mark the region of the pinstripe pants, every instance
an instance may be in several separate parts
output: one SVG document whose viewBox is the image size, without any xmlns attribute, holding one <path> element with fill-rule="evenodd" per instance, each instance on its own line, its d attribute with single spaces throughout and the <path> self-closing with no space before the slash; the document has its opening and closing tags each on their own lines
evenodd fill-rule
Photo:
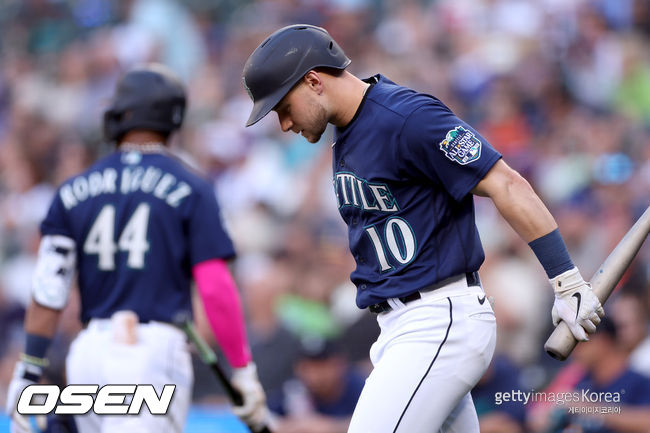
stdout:
<svg viewBox="0 0 650 433">
<path fill-rule="evenodd" d="M 460 278 L 436 290 L 421 293 L 421 299 L 404 304 L 397 299 L 389 299 L 392 310 L 378 314 L 377 319 L 382 332 L 369 351 L 374 368 L 368 378 L 354 412 L 348 433 L 479 433 L 479 427 L 477 415 L 469 392 L 485 372 L 491 360 L 496 342 L 496 321 L 489 301 L 485 299 L 483 289 L 479 286 L 468 287 L 465 278 Z"/>
</svg>

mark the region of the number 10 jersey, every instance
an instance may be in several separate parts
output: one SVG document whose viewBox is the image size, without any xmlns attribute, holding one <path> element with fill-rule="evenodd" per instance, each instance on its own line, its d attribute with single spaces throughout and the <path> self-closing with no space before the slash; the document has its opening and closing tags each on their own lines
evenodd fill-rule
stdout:
<svg viewBox="0 0 650 433">
<path fill-rule="evenodd" d="M 471 191 L 502 156 L 469 125 L 460 119 L 438 99 L 395 84 L 379 74 L 367 80 L 371 85 L 353 119 L 345 128 L 336 128 L 333 158 L 333 182 L 340 214 L 348 226 L 350 248 L 357 265 L 350 277 L 357 288 L 357 304 L 361 309 L 390 297 L 401 297 L 452 276 L 478 270 L 485 258 L 475 222 L 473 198 Z"/>
</svg>

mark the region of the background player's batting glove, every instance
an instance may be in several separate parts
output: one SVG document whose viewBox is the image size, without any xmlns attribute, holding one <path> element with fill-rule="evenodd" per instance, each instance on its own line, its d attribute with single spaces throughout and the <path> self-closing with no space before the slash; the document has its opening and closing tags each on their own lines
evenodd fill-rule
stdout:
<svg viewBox="0 0 650 433">
<path fill-rule="evenodd" d="M 564 321 L 569 327 L 575 338 L 580 341 L 588 341 L 587 333 L 593 333 L 601 320 L 600 318 L 604 315 L 604 311 L 600 302 L 594 293 L 589 283 L 584 281 L 578 269 L 575 267 L 550 280 L 555 292 L 555 299 L 552 311 L 553 324 L 557 326 L 560 320 Z"/>
<path fill-rule="evenodd" d="M 37 383 L 41 376 L 43 371 L 43 367 L 23 360 L 16 363 L 12 380 L 9 385 L 7 396 L 6 407 L 7 415 L 11 418 L 10 425 L 10 433 L 32 433 L 39 430 L 32 427 L 29 416 L 20 415 L 17 411 L 17 404 L 20 396 L 25 387 L 32 384 Z M 42 360 L 43 365 L 46 362 Z"/>
<path fill-rule="evenodd" d="M 233 406 L 233 413 L 249 426 L 256 428 L 264 426 L 268 421 L 270 414 L 266 406 L 266 398 L 261 384 L 258 379 L 256 365 L 251 361 L 247 366 L 240 368 L 235 368 L 231 378 L 233 386 L 237 388 L 241 393 L 243 398 L 243 406 Z"/>
</svg>

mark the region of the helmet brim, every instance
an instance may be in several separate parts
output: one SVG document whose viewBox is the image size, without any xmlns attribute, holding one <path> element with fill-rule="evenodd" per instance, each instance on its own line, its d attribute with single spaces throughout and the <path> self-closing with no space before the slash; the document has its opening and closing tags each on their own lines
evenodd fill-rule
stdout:
<svg viewBox="0 0 650 433">
<path fill-rule="evenodd" d="M 249 117 L 246 123 L 246 127 L 252 126 L 263 118 L 272 110 L 275 105 L 271 105 L 271 103 L 266 100 L 261 100 L 256 102 L 255 101 L 253 108 Z"/>
<path fill-rule="evenodd" d="M 292 83 L 290 82 L 265 97 L 259 99 L 255 101 L 250 115 L 246 123 L 246 127 L 251 126 L 258 122 L 274 109 L 277 104 L 286 96 L 296 83 Z"/>
</svg>

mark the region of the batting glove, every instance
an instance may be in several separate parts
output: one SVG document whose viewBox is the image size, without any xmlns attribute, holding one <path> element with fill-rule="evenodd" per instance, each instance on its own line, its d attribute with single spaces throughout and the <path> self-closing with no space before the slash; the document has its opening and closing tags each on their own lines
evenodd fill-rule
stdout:
<svg viewBox="0 0 650 433">
<path fill-rule="evenodd" d="M 231 379 L 233 386 L 241 392 L 243 399 L 243 405 L 233 407 L 233 413 L 243 421 L 247 425 L 255 430 L 259 429 L 267 424 L 270 414 L 266 405 L 266 398 L 261 384 L 258 379 L 256 365 L 252 362 L 244 367 L 234 369 Z"/>
<path fill-rule="evenodd" d="M 18 399 L 25 388 L 29 385 L 37 383 L 41 376 L 43 371 L 43 367 L 20 359 L 16 364 L 13 376 L 8 389 L 6 407 L 6 413 L 11 418 L 10 423 L 10 433 L 33 433 L 42 429 L 33 427 L 29 417 L 18 413 L 17 408 Z M 44 421 L 44 419 L 36 421 Z"/>
<path fill-rule="evenodd" d="M 594 333 L 604 313 L 602 306 L 596 295 L 594 294 L 590 284 L 584 281 L 578 269 L 575 267 L 550 280 L 555 292 L 555 299 L 552 311 L 553 324 L 557 326 L 560 321 L 564 321 L 569 327 L 575 338 L 580 341 L 588 341 L 587 333 Z"/>
</svg>

